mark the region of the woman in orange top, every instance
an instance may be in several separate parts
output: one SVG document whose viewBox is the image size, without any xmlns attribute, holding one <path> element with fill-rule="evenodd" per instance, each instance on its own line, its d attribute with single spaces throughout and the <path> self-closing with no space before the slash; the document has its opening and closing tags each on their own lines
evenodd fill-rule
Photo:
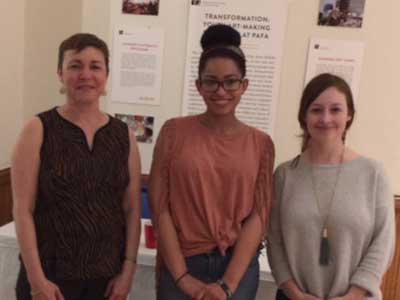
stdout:
<svg viewBox="0 0 400 300">
<path fill-rule="evenodd" d="M 238 300 L 250 300 L 255 299 L 258 286 L 259 274 L 258 258 L 260 245 L 264 239 L 271 199 L 271 183 L 274 155 L 273 143 L 268 135 L 239 121 L 235 115 L 235 109 L 248 86 L 248 81 L 245 77 L 246 70 L 244 54 L 240 48 L 240 34 L 231 27 L 219 24 L 209 27 L 204 33 L 201 40 L 203 50 L 199 64 L 199 76 L 196 82 L 197 89 L 203 98 L 207 108 L 203 114 L 172 119 L 166 122 L 160 132 L 155 149 L 151 174 L 149 194 L 153 221 L 158 241 L 158 273 L 157 299 L 180 300 L 192 299 L 213 300 L 233 299 Z"/>
</svg>

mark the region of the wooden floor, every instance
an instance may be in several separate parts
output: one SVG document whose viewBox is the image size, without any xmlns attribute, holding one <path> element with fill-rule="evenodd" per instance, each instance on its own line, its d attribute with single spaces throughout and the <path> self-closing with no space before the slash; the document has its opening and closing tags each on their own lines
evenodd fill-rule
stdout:
<svg viewBox="0 0 400 300">
<path fill-rule="evenodd" d="M 396 196 L 396 203 L 395 201 L 396 209 L 396 249 L 393 260 L 391 266 L 385 276 L 381 287 L 383 292 L 383 300 L 400 300 L 400 196 Z"/>
</svg>

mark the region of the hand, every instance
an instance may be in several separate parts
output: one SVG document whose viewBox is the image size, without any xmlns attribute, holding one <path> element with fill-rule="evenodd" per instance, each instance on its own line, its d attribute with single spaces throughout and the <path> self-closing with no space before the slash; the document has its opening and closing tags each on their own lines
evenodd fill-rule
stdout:
<svg viewBox="0 0 400 300">
<path fill-rule="evenodd" d="M 202 300 L 203 296 L 204 296 L 206 284 L 205 284 L 201 281 L 188 274 L 179 281 L 178 288 L 179 288 L 187 295 L 191 297 L 190 299 L 195 300 Z"/>
<path fill-rule="evenodd" d="M 345 295 L 338 297 L 331 298 L 330 300 L 364 300 L 364 298 L 367 292 L 363 289 L 356 286 L 351 286 L 347 293 Z"/>
<path fill-rule="evenodd" d="M 104 296 L 109 300 L 126 300 L 130 290 L 132 281 L 133 279 L 133 271 L 123 271 L 112 279 L 110 281 L 107 286 L 106 291 Z"/>
<path fill-rule="evenodd" d="M 32 289 L 32 300 L 63 300 L 64 298 L 58 286 L 52 282 L 46 279 L 40 283 L 36 287 Z"/>
<path fill-rule="evenodd" d="M 322 299 L 311 294 L 306 293 L 302 293 L 299 298 L 295 299 L 292 300 L 322 300 Z"/>
<path fill-rule="evenodd" d="M 357 297 L 348 293 L 344 295 L 339 297 L 330 298 L 330 300 L 364 300 L 364 296 Z"/>
<path fill-rule="evenodd" d="M 216 283 L 212 283 L 205 286 L 203 298 L 200 299 L 205 300 L 225 300 L 227 296 L 223 289 L 217 284 Z"/>
</svg>

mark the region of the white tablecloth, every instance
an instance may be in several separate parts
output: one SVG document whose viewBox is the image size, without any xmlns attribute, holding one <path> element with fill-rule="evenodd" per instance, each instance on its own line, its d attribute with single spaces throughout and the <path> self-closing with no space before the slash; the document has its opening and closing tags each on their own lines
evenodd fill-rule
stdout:
<svg viewBox="0 0 400 300">
<path fill-rule="evenodd" d="M 15 229 L 13 223 L 8 224 L 0 227 L 0 300 L 15 300 L 15 285 L 18 274 L 20 263 L 18 259 L 18 245 L 16 239 Z M 154 271 L 155 259 L 155 249 L 148 249 L 144 247 L 144 242 L 142 239 L 139 251 L 138 260 L 138 264 L 130 296 L 130 300 L 136 300 L 155 299 L 154 281 L 155 277 Z M 260 278 L 260 287 L 257 295 L 257 299 L 265 299 L 265 294 L 270 292 L 265 291 L 271 287 L 272 278 L 264 251 L 260 257 L 260 265 L 261 269 Z"/>
</svg>

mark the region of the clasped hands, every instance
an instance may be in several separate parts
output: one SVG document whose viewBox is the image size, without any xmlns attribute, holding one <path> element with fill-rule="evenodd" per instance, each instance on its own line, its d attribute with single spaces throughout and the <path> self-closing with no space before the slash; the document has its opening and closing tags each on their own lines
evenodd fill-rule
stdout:
<svg viewBox="0 0 400 300">
<path fill-rule="evenodd" d="M 337 297 L 329 298 L 329 300 L 364 300 L 364 296 L 353 292 L 351 291 L 349 291 L 349 292 L 342 296 Z M 292 300 L 325 300 L 325 299 L 317 297 L 313 295 L 305 293 L 304 293 L 298 298 Z"/>
<path fill-rule="evenodd" d="M 227 296 L 223 289 L 216 283 L 207 284 L 202 282 L 189 274 L 183 278 L 179 281 L 178 287 L 186 294 L 191 297 L 187 300 L 226 300 Z"/>
</svg>

